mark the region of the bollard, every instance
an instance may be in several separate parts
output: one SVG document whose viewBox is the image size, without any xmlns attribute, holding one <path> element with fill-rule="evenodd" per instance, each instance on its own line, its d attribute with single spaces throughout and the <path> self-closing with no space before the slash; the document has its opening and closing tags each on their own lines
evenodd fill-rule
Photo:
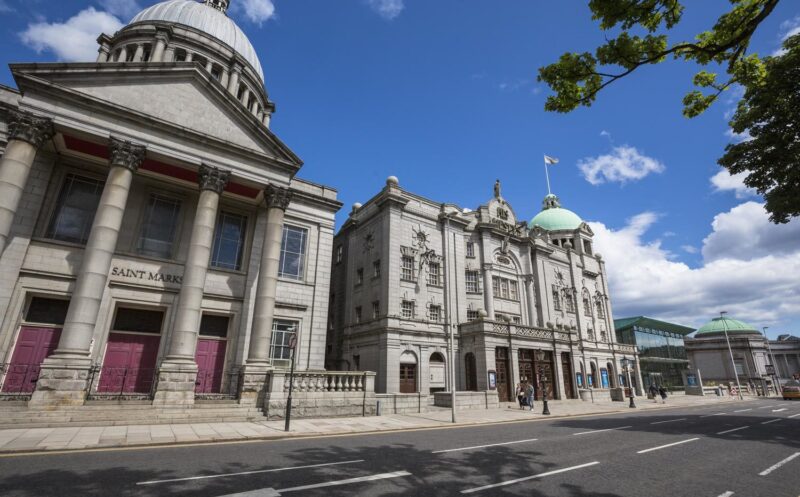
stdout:
<svg viewBox="0 0 800 497">
<path fill-rule="evenodd" d="M 381 400 L 379 400 L 377 401 L 376 410 L 376 416 L 381 416 L 381 410 L 382 404 Z"/>
</svg>

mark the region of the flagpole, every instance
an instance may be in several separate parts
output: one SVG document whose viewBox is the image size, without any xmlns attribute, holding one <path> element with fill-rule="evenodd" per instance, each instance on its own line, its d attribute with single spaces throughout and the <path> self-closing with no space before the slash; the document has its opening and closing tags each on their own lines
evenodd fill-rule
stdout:
<svg viewBox="0 0 800 497">
<path fill-rule="evenodd" d="M 548 160 L 544 159 L 544 163 L 546 175 L 546 179 L 548 191 L 548 195 L 552 194 L 551 193 L 551 190 L 549 178 L 549 174 L 547 161 Z"/>
</svg>

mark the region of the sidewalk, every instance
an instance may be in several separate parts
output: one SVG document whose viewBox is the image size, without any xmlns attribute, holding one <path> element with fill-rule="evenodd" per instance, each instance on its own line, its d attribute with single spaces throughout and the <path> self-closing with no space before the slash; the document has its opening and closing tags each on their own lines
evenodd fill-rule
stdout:
<svg viewBox="0 0 800 497">
<path fill-rule="evenodd" d="M 284 432 L 284 421 L 272 421 L 221 423 L 203 423 L 86 427 L 26 428 L 0 430 L 0 453 L 67 450 L 215 442 L 222 441 L 280 439 L 338 434 L 369 433 L 385 431 L 453 426 L 450 409 L 441 409 L 425 413 L 363 417 L 303 419 L 292 420 L 290 433 Z M 593 403 L 576 400 L 549 401 L 550 416 L 541 415 L 542 403 L 536 402 L 534 411 L 521 410 L 511 404 L 499 409 L 457 411 L 457 426 L 509 422 L 534 419 L 544 419 L 619 412 L 632 412 L 627 402 L 612 402 L 608 400 L 597 400 Z M 734 397 L 702 397 L 674 395 L 669 397 L 667 404 L 656 403 L 643 397 L 636 397 L 637 411 L 676 407 L 725 405 L 738 399 Z M 755 400 L 753 396 L 744 400 Z"/>
</svg>

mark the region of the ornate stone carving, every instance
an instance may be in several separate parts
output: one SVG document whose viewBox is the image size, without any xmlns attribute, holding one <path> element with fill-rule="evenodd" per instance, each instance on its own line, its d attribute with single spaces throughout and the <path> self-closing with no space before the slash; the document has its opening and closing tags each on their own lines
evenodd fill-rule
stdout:
<svg viewBox="0 0 800 497">
<path fill-rule="evenodd" d="M 145 146 L 122 140 L 113 137 L 110 139 L 109 150 L 110 154 L 109 161 L 109 165 L 123 167 L 135 173 L 144 160 L 146 150 Z"/>
<path fill-rule="evenodd" d="M 228 182 L 230 175 L 230 171 L 222 170 L 218 168 L 204 165 L 201 165 L 198 172 L 200 190 L 209 190 L 221 194 Z"/>
<path fill-rule="evenodd" d="M 9 140 L 19 140 L 27 142 L 38 149 L 44 142 L 52 137 L 54 133 L 52 119 L 39 117 L 29 112 L 16 110 L 9 110 L 8 135 Z"/>
<path fill-rule="evenodd" d="M 268 208 L 278 208 L 285 211 L 290 203 L 292 196 L 292 192 L 287 188 L 280 187 L 273 185 L 268 185 L 265 191 L 265 196 Z"/>
<path fill-rule="evenodd" d="M 374 247 L 375 243 L 374 233 L 371 231 L 364 236 L 362 250 L 364 253 L 368 253 L 372 251 Z"/>
</svg>

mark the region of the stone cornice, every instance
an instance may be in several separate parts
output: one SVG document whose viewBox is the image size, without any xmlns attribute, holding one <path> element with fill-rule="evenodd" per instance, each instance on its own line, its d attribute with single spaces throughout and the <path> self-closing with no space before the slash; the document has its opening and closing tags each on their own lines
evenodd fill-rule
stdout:
<svg viewBox="0 0 800 497">
<path fill-rule="evenodd" d="M 54 132 L 52 119 L 39 117 L 29 112 L 13 109 L 9 111 L 8 132 L 8 139 L 25 141 L 38 149 L 44 142 L 52 137 Z"/>
<path fill-rule="evenodd" d="M 109 145 L 109 150 L 110 154 L 109 161 L 109 165 L 123 167 L 135 173 L 144 160 L 146 151 L 146 147 L 141 145 L 111 137 Z"/>
<path fill-rule="evenodd" d="M 278 208 L 284 211 L 287 209 L 291 201 L 293 193 L 287 188 L 280 187 L 275 185 L 268 185 L 265 189 L 264 195 L 268 208 Z"/>
<path fill-rule="evenodd" d="M 198 178 L 200 190 L 207 190 L 216 192 L 217 194 L 221 194 L 228 182 L 230 175 L 230 171 L 222 170 L 218 168 L 205 165 L 201 165 L 198 174 Z"/>
</svg>

